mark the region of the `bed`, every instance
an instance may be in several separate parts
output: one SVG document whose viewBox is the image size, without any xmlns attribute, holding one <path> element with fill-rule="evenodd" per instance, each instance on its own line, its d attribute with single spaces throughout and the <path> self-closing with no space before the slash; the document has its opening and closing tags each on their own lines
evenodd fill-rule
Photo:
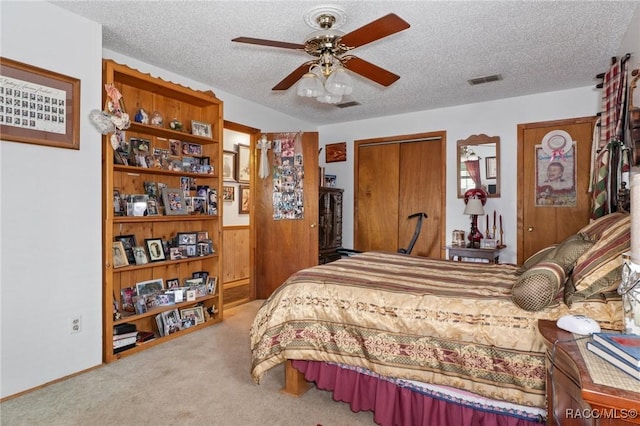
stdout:
<svg viewBox="0 0 640 426">
<path fill-rule="evenodd" d="M 596 319 L 604 329 L 622 330 L 622 304 L 615 290 L 620 280 L 621 255 L 629 249 L 630 219 L 628 214 L 614 213 L 597 220 L 559 244 L 544 249 L 527 260 L 524 265 L 467 263 L 382 252 L 368 252 L 296 272 L 265 301 L 256 316 L 251 329 L 252 375 L 258 384 L 271 367 L 286 362 L 286 387 L 295 392 L 300 385 L 312 380 L 319 388 L 334 391 L 334 399 L 350 403 L 353 410 L 373 410 L 376 423 L 383 425 L 454 424 L 488 424 L 525 425 L 545 422 L 545 346 L 537 331 L 537 319 L 555 319 L 567 313 L 580 313 Z"/>
</svg>

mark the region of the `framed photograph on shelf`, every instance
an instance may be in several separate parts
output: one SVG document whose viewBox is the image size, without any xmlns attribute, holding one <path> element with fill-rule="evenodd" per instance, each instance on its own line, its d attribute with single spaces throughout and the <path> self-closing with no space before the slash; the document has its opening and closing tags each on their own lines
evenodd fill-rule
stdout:
<svg viewBox="0 0 640 426">
<path fill-rule="evenodd" d="M 222 176 L 224 181 L 231 181 L 236 182 L 236 175 L 235 171 L 236 163 L 236 153 L 232 151 L 224 151 L 223 153 Z"/>
<path fill-rule="evenodd" d="M 238 150 L 236 170 L 237 176 L 237 181 L 241 183 L 250 183 L 250 147 L 247 145 L 238 144 Z"/>
<path fill-rule="evenodd" d="M 198 233 L 196 232 L 191 232 L 189 233 L 178 233 L 177 237 L 178 245 L 187 245 L 196 244 L 197 242 Z"/>
<path fill-rule="evenodd" d="M 195 325 L 200 324 L 204 322 L 204 314 L 202 306 L 195 306 L 197 307 L 181 309 L 180 314 L 182 320 L 191 320 L 196 322 L 188 325 Z"/>
<path fill-rule="evenodd" d="M 336 181 L 337 180 L 336 175 L 325 174 L 324 177 L 324 187 L 336 188 Z"/>
<path fill-rule="evenodd" d="M 191 120 L 192 134 L 194 135 L 201 136 L 209 138 L 212 138 L 212 127 L 210 123 L 203 122 L 194 120 Z"/>
<path fill-rule="evenodd" d="M 180 282 L 179 278 L 173 278 L 171 279 L 167 279 L 166 281 L 166 285 L 167 289 L 178 288 L 180 287 Z"/>
<path fill-rule="evenodd" d="M 17 108 L 11 113 L 4 107 L 0 113 L 0 132 L 3 140 L 62 148 L 79 149 L 80 141 L 80 83 L 79 79 L 13 60 L 0 56 L 0 86 L 5 100 L 10 96 L 14 100 L 20 99 L 22 115 L 17 115 Z M 42 113 L 47 110 L 47 114 Z"/>
<path fill-rule="evenodd" d="M 115 241 L 119 241 L 122 242 L 127 259 L 129 264 L 136 264 L 135 257 L 133 251 L 133 247 L 137 246 L 135 235 L 132 234 L 128 235 L 120 235 L 114 237 Z"/>
<path fill-rule="evenodd" d="M 209 294 L 215 294 L 217 290 L 217 283 L 218 279 L 217 276 L 209 276 L 207 279 L 207 289 Z"/>
<path fill-rule="evenodd" d="M 223 201 L 234 201 L 235 190 L 235 186 L 223 186 Z"/>
<path fill-rule="evenodd" d="M 485 161 L 486 165 L 486 178 L 489 179 L 496 179 L 497 177 L 497 164 L 496 157 L 486 157 Z"/>
<path fill-rule="evenodd" d="M 146 252 L 144 248 L 145 247 L 138 246 L 134 247 L 133 246 L 133 251 L 136 264 L 137 265 L 147 264 L 148 260 Z"/>
<path fill-rule="evenodd" d="M 165 215 L 186 215 L 187 213 L 186 207 L 184 199 L 184 193 L 183 189 L 179 188 L 162 188 L 162 195 Z"/>
<path fill-rule="evenodd" d="M 250 187 L 247 185 L 241 185 L 239 188 L 239 197 L 241 201 L 239 204 L 239 214 L 249 214 L 250 210 Z"/>
<path fill-rule="evenodd" d="M 139 296 L 144 296 L 164 291 L 163 278 L 158 278 L 160 279 L 149 280 L 136 283 L 136 294 Z"/>
<path fill-rule="evenodd" d="M 114 268 L 118 268 L 128 266 L 129 262 L 127 257 L 123 243 L 121 241 L 113 242 L 112 251 L 113 258 L 112 260 Z"/>
<path fill-rule="evenodd" d="M 166 260 L 165 254 L 163 248 L 162 239 L 158 238 L 154 238 L 150 239 L 145 239 L 145 241 L 151 262 L 162 261 Z"/>
</svg>

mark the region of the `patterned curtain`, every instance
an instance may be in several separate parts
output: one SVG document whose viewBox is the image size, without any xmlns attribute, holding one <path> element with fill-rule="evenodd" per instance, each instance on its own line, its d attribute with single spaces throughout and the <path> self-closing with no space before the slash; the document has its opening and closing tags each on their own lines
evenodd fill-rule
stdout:
<svg viewBox="0 0 640 426">
<path fill-rule="evenodd" d="M 603 111 L 601 112 L 600 123 L 599 141 L 593 146 L 598 148 L 592 152 L 593 170 L 591 186 L 592 192 L 592 220 L 616 210 L 616 198 L 623 173 L 628 172 L 630 163 L 629 158 L 630 152 L 624 141 L 627 97 L 627 62 L 626 57 L 619 61 L 615 61 L 604 76 L 602 92 L 602 103 Z"/>
</svg>

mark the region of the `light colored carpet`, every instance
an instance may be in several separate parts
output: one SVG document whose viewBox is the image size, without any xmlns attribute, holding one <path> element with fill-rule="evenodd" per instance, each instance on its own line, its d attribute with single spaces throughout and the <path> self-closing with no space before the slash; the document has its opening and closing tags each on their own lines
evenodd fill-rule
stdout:
<svg viewBox="0 0 640 426">
<path fill-rule="evenodd" d="M 249 327 L 262 301 L 256 301 L 226 311 L 223 322 L 77 376 L 4 402 L 0 406 L 0 421 L 3 426 L 26 425 L 225 425 L 283 425 L 340 426 L 374 425 L 372 412 L 353 413 L 347 404 L 333 401 L 330 393 L 313 388 L 298 399 L 278 392 L 284 383 L 284 370 L 282 364 L 269 371 L 259 386 L 255 384 L 250 375 Z"/>
</svg>

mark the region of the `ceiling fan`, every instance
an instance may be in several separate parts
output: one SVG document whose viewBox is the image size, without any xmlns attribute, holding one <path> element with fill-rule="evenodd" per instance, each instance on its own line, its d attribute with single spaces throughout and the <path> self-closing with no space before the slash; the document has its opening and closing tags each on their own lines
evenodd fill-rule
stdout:
<svg viewBox="0 0 640 426">
<path fill-rule="evenodd" d="M 409 24 L 393 13 L 389 14 L 346 34 L 341 31 L 337 30 L 345 21 L 345 15 L 341 9 L 331 6 L 322 6 L 308 12 L 305 16 L 307 24 L 318 30 L 310 34 L 304 44 L 277 41 L 246 37 L 233 38 L 232 42 L 237 42 L 303 51 L 316 58 L 302 64 L 271 89 L 274 90 L 287 90 L 303 77 L 308 75 L 314 68 L 327 79 L 335 69 L 342 68 L 347 69 L 381 85 L 389 86 L 401 77 L 393 73 L 353 55 L 346 53 L 356 48 L 409 28 Z"/>
</svg>

